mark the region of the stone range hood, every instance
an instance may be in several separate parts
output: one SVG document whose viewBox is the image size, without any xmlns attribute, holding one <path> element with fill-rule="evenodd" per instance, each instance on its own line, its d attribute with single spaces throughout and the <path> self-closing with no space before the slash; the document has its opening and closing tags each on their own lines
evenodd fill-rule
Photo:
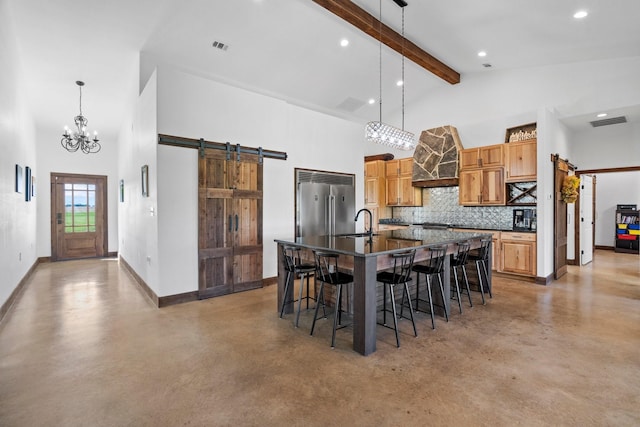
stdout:
<svg viewBox="0 0 640 427">
<path fill-rule="evenodd" d="M 419 141 L 414 153 L 413 160 L 414 158 L 412 185 L 416 187 L 445 187 L 458 185 L 459 171 L 459 151 L 463 148 L 458 135 L 456 127 L 450 126 L 443 126 L 422 131 Z"/>
</svg>

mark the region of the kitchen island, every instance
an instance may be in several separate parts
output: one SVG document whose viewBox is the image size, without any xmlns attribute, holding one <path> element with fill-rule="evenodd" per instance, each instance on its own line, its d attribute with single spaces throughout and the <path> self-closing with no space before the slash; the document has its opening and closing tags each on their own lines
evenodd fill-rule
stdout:
<svg viewBox="0 0 640 427">
<path fill-rule="evenodd" d="M 409 247 L 416 250 L 415 263 L 427 259 L 429 247 L 447 245 L 447 254 L 455 254 L 457 242 L 470 241 L 472 249 L 478 248 L 482 238 L 491 238 L 491 234 L 461 232 L 413 228 L 405 230 L 383 231 L 370 236 L 366 234 L 348 235 L 330 235 L 312 236 L 284 239 L 274 239 L 278 245 L 278 311 L 283 301 L 291 301 L 293 297 L 293 287 L 289 288 L 288 295 L 284 295 L 286 273 L 282 256 L 282 245 L 293 245 L 310 251 L 317 250 L 334 252 L 340 254 L 340 267 L 352 272 L 354 278 L 353 293 L 353 349 L 363 355 L 368 355 L 376 351 L 377 304 L 376 289 L 376 272 L 392 267 L 392 260 L 389 254 L 406 251 Z M 446 256 L 444 274 L 445 309 L 449 314 L 450 306 L 450 273 L 449 256 Z M 285 313 L 291 313 L 293 309 L 293 301 L 285 306 Z M 489 269 L 489 289 L 491 286 L 491 269 Z M 399 242 L 407 242 L 400 247 Z M 310 252 L 307 257 L 311 259 Z"/>
</svg>

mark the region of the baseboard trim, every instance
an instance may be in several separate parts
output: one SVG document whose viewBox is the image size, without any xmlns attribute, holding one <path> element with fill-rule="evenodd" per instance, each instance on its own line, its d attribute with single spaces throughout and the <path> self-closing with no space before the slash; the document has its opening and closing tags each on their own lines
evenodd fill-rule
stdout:
<svg viewBox="0 0 640 427">
<path fill-rule="evenodd" d="M 155 293 L 146 283 L 135 271 L 123 257 L 119 255 L 119 261 L 123 266 L 128 273 L 133 277 L 136 282 L 147 296 L 151 299 L 152 303 L 157 307 L 159 307 L 159 298 Z"/>
<path fill-rule="evenodd" d="M 160 297 L 158 299 L 158 307 L 161 308 L 172 305 L 178 304 L 195 301 L 199 300 L 198 295 L 198 290 L 189 292 Z"/>
<path fill-rule="evenodd" d="M 108 252 L 106 256 L 106 257 L 111 258 L 117 258 L 118 256 L 118 252 L 116 251 L 114 252 Z"/>
<path fill-rule="evenodd" d="M 39 257 L 38 259 L 38 263 L 48 263 L 52 262 L 51 257 L 49 256 L 47 257 Z"/>
<path fill-rule="evenodd" d="M 541 285 L 547 285 L 553 281 L 553 273 L 545 277 L 541 277 L 539 276 L 535 278 L 535 283 Z"/>
<path fill-rule="evenodd" d="M 25 287 L 26 283 L 33 273 L 40 261 L 39 257 L 29 269 L 5 302 L 0 308 L 0 323 L 18 298 L 21 294 Z"/>
<path fill-rule="evenodd" d="M 615 250 L 615 247 L 611 246 L 607 246 L 597 245 L 596 244 L 595 249 L 606 250 L 611 250 L 611 251 Z"/>
<path fill-rule="evenodd" d="M 262 282 L 263 283 L 263 287 L 275 285 L 278 283 L 278 277 L 276 276 L 272 276 L 274 277 L 264 278 Z"/>
</svg>

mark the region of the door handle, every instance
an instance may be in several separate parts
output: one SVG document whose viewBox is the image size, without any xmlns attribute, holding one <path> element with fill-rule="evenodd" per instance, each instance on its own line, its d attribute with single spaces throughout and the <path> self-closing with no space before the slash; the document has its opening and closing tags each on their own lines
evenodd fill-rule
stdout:
<svg viewBox="0 0 640 427">
<path fill-rule="evenodd" d="M 231 232 L 232 230 L 232 217 L 233 216 L 229 215 L 229 221 L 228 219 L 229 226 L 229 230 L 227 231 Z"/>
<path fill-rule="evenodd" d="M 238 229 L 239 218 L 237 214 L 235 216 L 235 230 L 237 233 Z"/>
<path fill-rule="evenodd" d="M 62 224 L 62 213 L 57 213 L 56 216 L 57 224 Z"/>
</svg>

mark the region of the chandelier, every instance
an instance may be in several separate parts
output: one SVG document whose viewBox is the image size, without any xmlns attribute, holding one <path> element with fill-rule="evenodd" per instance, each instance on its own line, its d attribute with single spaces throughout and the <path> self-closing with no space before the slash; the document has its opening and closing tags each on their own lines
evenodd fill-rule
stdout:
<svg viewBox="0 0 640 427">
<path fill-rule="evenodd" d="M 73 119 L 77 129 L 72 131 L 66 126 L 65 127 L 63 136 L 61 140 L 61 144 L 68 152 L 75 152 L 79 149 L 86 154 L 100 152 L 101 146 L 97 137 L 97 131 L 94 131 L 93 138 L 92 140 L 90 134 L 86 130 L 88 122 L 87 118 L 82 115 L 82 86 L 84 86 L 84 82 L 80 81 L 76 81 L 80 91 L 80 114 Z"/>
<path fill-rule="evenodd" d="M 402 129 L 382 123 L 382 8 L 380 0 L 379 37 L 379 78 L 380 82 L 379 113 L 379 121 L 368 122 L 365 127 L 365 139 L 370 142 L 373 142 L 394 148 L 404 150 L 411 150 L 416 148 L 415 134 L 404 130 L 404 31 L 404 8 L 408 4 L 403 0 L 394 0 L 402 9 Z"/>
</svg>

